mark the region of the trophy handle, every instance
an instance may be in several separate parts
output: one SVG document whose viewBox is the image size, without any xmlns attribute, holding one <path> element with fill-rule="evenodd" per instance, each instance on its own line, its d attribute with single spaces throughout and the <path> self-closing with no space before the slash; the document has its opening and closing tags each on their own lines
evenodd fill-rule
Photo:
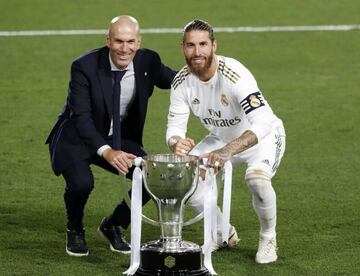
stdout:
<svg viewBox="0 0 360 276">
<path fill-rule="evenodd" d="M 194 217 L 183 223 L 183 226 L 187 226 L 195 223 L 201 220 L 201 218 L 202 220 L 204 216 L 204 212 L 202 212 L 198 214 Z"/>
<path fill-rule="evenodd" d="M 125 176 L 124 177 L 124 185 L 119 185 L 123 188 L 121 188 L 121 192 L 124 196 L 124 199 L 129 208 L 131 209 L 131 199 L 129 195 L 128 190 L 131 188 L 130 185 L 127 185 L 127 180 Z M 204 218 L 204 212 L 201 212 L 192 218 L 183 223 L 183 226 L 188 226 L 197 222 Z M 160 226 L 160 223 L 157 221 L 146 216 L 147 215 L 142 214 L 142 220 L 147 223 L 154 226 Z M 143 174 L 143 180 L 146 181 L 146 179 Z"/>
<path fill-rule="evenodd" d="M 197 222 L 204 218 L 204 212 L 201 212 L 194 217 L 190 219 L 183 223 L 183 226 L 188 226 Z M 147 223 L 154 226 L 160 226 L 160 224 L 159 222 L 152 219 L 148 217 L 143 214 L 142 215 L 142 220 Z M 128 200 L 131 200 L 128 194 L 127 195 Z M 127 204 L 129 204 L 128 201 Z M 126 199 L 125 201 L 127 201 Z"/>
<path fill-rule="evenodd" d="M 203 219 L 204 213 L 205 212 L 201 212 L 194 217 L 183 223 L 183 226 L 187 226 L 195 223 Z M 160 223 L 148 217 L 143 214 L 142 215 L 142 220 L 147 223 L 154 226 L 160 226 Z M 129 197 L 128 195 L 129 200 L 132 200 Z"/>
<path fill-rule="evenodd" d="M 154 226 L 160 226 L 160 223 L 159 222 L 154 220 L 150 218 L 149 218 L 143 214 L 142 215 L 142 220 L 147 223 Z"/>
<path fill-rule="evenodd" d="M 124 175 L 123 185 L 120 185 L 121 189 L 121 193 L 124 197 L 124 199 L 126 203 L 129 208 L 130 210 L 131 208 L 131 199 L 129 195 L 128 191 L 131 187 L 132 186 L 127 184 L 127 180 L 125 176 Z M 142 220 L 151 225 L 156 226 L 160 226 L 160 223 L 148 217 L 143 214 L 142 215 Z"/>
</svg>

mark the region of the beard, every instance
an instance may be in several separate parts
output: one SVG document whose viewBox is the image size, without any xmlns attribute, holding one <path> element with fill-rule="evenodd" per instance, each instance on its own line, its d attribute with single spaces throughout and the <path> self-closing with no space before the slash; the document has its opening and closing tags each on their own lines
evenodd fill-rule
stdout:
<svg viewBox="0 0 360 276">
<path fill-rule="evenodd" d="M 209 56 L 205 56 L 205 62 L 204 66 L 193 66 L 192 63 L 192 58 L 194 58 L 196 57 L 186 58 L 186 62 L 192 73 L 199 77 L 205 75 L 209 68 L 210 68 L 214 58 L 213 50 L 212 50 Z"/>
</svg>

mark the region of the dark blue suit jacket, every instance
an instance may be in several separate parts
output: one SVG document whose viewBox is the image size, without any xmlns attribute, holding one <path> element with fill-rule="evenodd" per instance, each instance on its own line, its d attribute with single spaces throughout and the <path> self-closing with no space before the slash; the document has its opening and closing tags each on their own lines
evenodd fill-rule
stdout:
<svg viewBox="0 0 360 276">
<path fill-rule="evenodd" d="M 55 125 L 46 141 L 49 145 L 52 167 L 56 175 L 61 174 L 64 169 L 74 161 L 87 159 L 94 155 L 99 147 L 109 143 L 107 139 L 112 117 L 112 77 L 109 59 L 109 50 L 106 46 L 92 51 L 77 59 L 72 64 L 68 95 L 65 105 Z M 134 144 L 143 147 L 142 139 L 148 101 L 153 92 L 154 86 L 164 89 L 169 89 L 176 72 L 165 66 L 156 52 L 148 49 L 139 49 L 133 59 L 135 75 L 136 91 L 135 96 L 126 118 L 122 123 L 122 140 L 125 145 Z M 137 152 L 132 152 L 137 156 Z"/>
</svg>

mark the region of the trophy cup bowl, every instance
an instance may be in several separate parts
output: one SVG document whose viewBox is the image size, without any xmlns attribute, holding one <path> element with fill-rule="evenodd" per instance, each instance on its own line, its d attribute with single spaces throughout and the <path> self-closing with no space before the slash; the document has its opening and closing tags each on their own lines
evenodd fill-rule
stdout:
<svg viewBox="0 0 360 276">
<path fill-rule="evenodd" d="M 188 199 L 193 193 L 197 187 L 198 181 L 198 174 L 197 157 L 193 156 L 180 156 L 173 154 L 157 154 L 145 156 L 144 183 L 146 189 L 156 204 L 158 215 L 158 221 L 161 230 L 160 239 L 155 241 L 148 242 L 141 247 L 140 254 L 140 267 L 135 275 L 210 275 L 207 269 L 203 267 L 202 253 L 201 249 L 197 244 L 187 241 L 182 241 L 182 229 L 184 222 L 184 210 L 185 204 Z"/>
</svg>

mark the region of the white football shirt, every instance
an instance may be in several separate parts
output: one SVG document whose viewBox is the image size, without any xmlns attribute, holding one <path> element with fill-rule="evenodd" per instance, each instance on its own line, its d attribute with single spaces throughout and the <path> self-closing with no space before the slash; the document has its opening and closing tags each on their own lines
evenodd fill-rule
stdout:
<svg viewBox="0 0 360 276">
<path fill-rule="evenodd" d="M 188 117 L 191 109 L 194 114 L 209 131 L 225 142 L 228 143 L 237 138 L 246 130 L 252 130 L 257 136 L 259 141 L 267 135 L 272 129 L 282 125 L 281 120 L 275 116 L 272 110 L 262 95 L 255 79 L 248 69 L 235 59 L 221 56 L 216 56 L 218 67 L 214 76 L 209 80 L 205 82 L 201 81 L 196 75 L 192 74 L 187 66 L 183 67 L 177 74 L 172 83 L 166 139 L 176 135 L 185 138 L 186 136 Z"/>
</svg>

